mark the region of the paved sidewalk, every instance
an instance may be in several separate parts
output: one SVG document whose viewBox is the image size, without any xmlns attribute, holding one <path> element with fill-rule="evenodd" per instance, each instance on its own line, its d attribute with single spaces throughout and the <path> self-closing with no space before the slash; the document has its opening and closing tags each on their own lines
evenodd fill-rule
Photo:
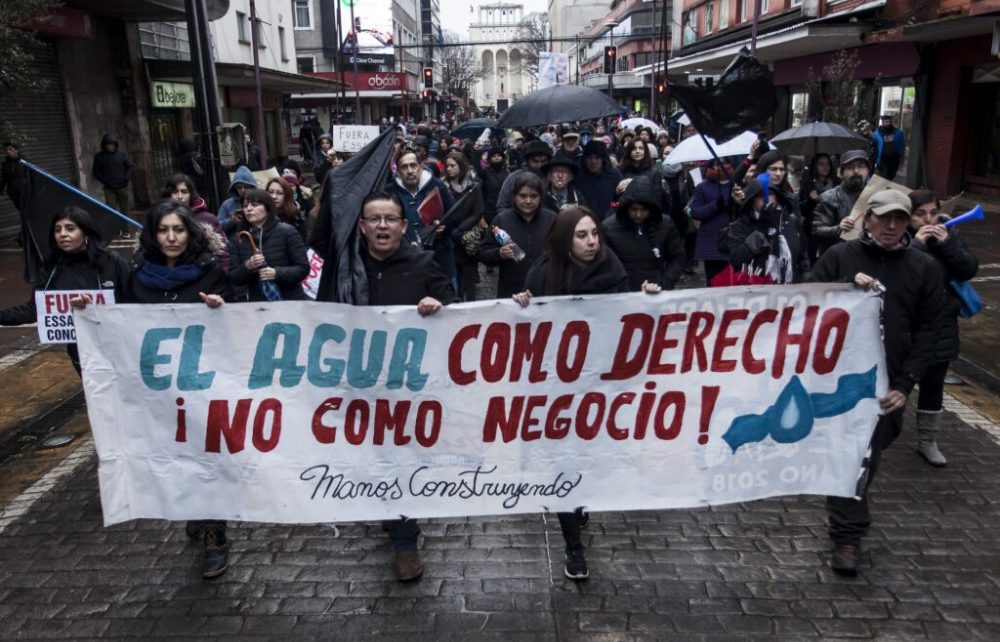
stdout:
<svg viewBox="0 0 1000 642">
<path fill-rule="evenodd" d="M 790 498 L 699 510 L 594 514 L 587 535 L 592 580 L 577 584 L 562 578 L 562 541 L 554 516 L 438 520 L 423 524 L 424 579 L 408 586 L 393 580 L 388 540 L 378 524 L 287 526 L 239 524 L 231 528 L 233 551 L 229 572 L 217 581 L 202 581 L 196 571 L 200 549 L 186 540 L 181 525 L 147 520 L 102 528 L 94 457 L 85 446 L 20 498 L 12 519 L 0 518 L 0 638 L 168 638 L 204 639 L 563 640 L 772 640 L 776 639 L 999 640 L 1000 632 L 1000 436 L 995 425 L 950 400 L 941 443 L 952 464 L 944 470 L 931 469 L 914 454 L 912 425 L 888 452 L 873 492 L 875 524 L 865 552 L 863 573 L 855 580 L 840 579 L 829 571 L 822 501 L 816 498 Z"/>
</svg>

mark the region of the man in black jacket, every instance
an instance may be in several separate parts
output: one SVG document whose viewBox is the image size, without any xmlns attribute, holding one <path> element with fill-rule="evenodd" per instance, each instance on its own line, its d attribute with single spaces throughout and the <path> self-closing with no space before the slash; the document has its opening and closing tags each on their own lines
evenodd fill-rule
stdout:
<svg viewBox="0 0 1000 642">
<path fill-rule="evenodd" d="M 497 212 L 497 202 L 504 182 L 510 174 L 506 164 L 505 152 L 501 146 L 493 146 L 488 153 L 488 166 L 481 174 L 483 202 L 483 216 L 487 222 L 491 223 Z"/>
<path fill-rule="evenodd" d="M 881 454 L 901 432 L 903 415 L 908 395 L 931 363 L 940 312 L 944 306 L 941 269 L 933 258 L 924 253 L 910 249 L 910 238 L 907 232 L 911 207 L 909 197 L 891 188 L 876 193 L 869 201 L 860 238 L 832 246 L 813 267 L 812 280 L 822 282 L 852 282 L 868 291 L 884 285 L 883 324 L 889 393 L 879 401 L 884 414 L 879 418 L 872 440 L 868 472 L 863 488 L 859 488 L 860 499 L 827 497 L 828 532 L 834 543 L 832 567 L 835 572 L 849 576 L 856 576 L 861 542 L 871 522 L 866 491 L 877 470 Z"/>
<path fill-rule="evenodd" d="M 574 183 L 577 188 L 590 208 L 599 218 L 604 219 L 613 214 L 611 204 L 615 200 L 616 188 L 623 178 L 621 172 L 611 165 L 606 143 L 600 140 L 591 140 L 583 146 L 583 163 L 579 174 Z"/>
<path fill-rule="evenodd" d="M 21 201 L 25 186 L 27 170 L 20 163 L 21 157 L 18 145 L 12 141 L 3 143 L 4 155 L 0 171 L 0 195 L 6 194 L 12 201 L 16 209 L 21 210 Z"/>
<path fill-rule="evenodd" d="M 368 305 L 378 306 L 395 305 L 416 305 L 418 313 L 425 317 L 434 314 L 444 305 L 458 300 L 447 276 L 434 259 L 434 254 L 403 241 L 407 226 L 402 204 L 396 195 L 386 192 L 375 192 L 364 198 L 359 227 L 363 239 L 362 250 L 369 290 Z M 384 526 L 389 533 L 395 552 L 395 572 L 400 581 L 416 580 L 422 575 L 423 567 L 417 548 L 420 529 L 415 520 L 403 518 L 386 522 Z"/>
<path fill-rule="evenodd" d="M 105 203 L 123 213 L 127 213 L 130 208 L 130 189 L 129 185 L 134 165 L 127 155 L 120 147 L 119 141 L 110 133 L 105 133 L 102 138 L 100 151 L 94 155 L 92 170 L 93 176 L 103 185 Z"/>
</svg>

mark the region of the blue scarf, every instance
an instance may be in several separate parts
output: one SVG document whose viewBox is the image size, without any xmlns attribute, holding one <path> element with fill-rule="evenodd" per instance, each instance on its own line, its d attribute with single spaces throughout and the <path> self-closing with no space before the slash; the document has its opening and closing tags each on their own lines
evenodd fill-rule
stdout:
<svg viewBox="0 0 1000 642">
<path fill-rule="evenodd" d="M 146 262 L 136 271 L 135 276 L 140 283 L 149 288 L 167 291 L 174 290 L 199 280 L 206 272 L 205 268 L 192 264 L 185 264 L 172 267 Z"/>
</svg>

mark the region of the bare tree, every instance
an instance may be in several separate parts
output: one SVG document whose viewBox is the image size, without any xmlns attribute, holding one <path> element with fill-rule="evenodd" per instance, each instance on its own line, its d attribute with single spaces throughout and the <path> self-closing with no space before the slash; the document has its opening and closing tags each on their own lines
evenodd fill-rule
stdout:
<svg viewBox="0 0 1000 642">
<path fill-rule="evenodd" d="M 548 14 L 544 12 L 532 12 L 527 15 L 522 23 L 517 35 L 517 40 L 527 41 L 520 45 L 521 53 L 521 69 L 513 70 L 514 73 L 522 73 L 537 80 L 540 54 L 549 50 L 548 42 L 549 32 Z"/>
<path fill-rule="evenodd" d="M 34 33 L 22 27 L 36 19 L 43 19 L 47 11 L 58 4 L 57 0 L 21 0 L 17 2 L 0 1 L 0 95 L 16 97 L 19 93 L 43 91 L 46 85 L 38 76 L 32 52 L 39 46 Z M 0 140 L 21 143 L 26 141 L 25 137 L 14 130 L 14 125 L 0 114 Z"/>
<path fill-rule="evenodd" d="M 859 55 L 856 50 L 838 50 L 833 55 L 829 64 L 823 67 L 820 74 L 816 74 L 814 70 L 810 68 L 807 89 L 811 100 L 818 100 L 821 109 L 810 108 L 810 112 L 817 113 L 823 121 L 836 123 L 852 128 L 867 111 L 864 98 L 866 87 L 864 81 L 857 79 L 856 74 L 861 62 Z M 876 92 L 881 83 L 881 77 L 877 76 L 873 85 Z"/>
<path fill-rule="evenodd" d="M 456 42 L 456 46 L 442 47 L 439 62 L 442 80 L 442 84 L 449 93 L 462 98 L 467 98 L 472 87 L 476 81 L 484 77 L 490 71 L 484 69 L 471 46 L 460 44 L 460 40 L 456 36 L 448 35 L 445 41 L 451 44 Z"/>
</svg>

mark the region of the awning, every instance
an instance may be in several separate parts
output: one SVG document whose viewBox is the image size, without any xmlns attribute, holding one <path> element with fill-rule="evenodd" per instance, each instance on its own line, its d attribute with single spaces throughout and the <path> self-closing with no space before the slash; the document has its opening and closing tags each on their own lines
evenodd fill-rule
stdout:
<svg viewBox="0 0 1000 642">
<path fill-rule="evenodd" d="M 68 0 L 65 5 L 88 11 L 98 15 L 111 17 L 131 22 L 182 21 L 186 19 L 185 0 Z M 229 0 L 205 0 L 209 20 L 219 19 L 227 13 L 229 8 Z"/>
<path fill-rule="evenodd" d="M 283 94 L 325 92 L 330 93 L 339 91 L 341 86 L 339 82 L 307 75 L 260 68 L 262 89 Z M 216 63 L 216 69 L 219 85 L 231 87 L 255 87 L 253 66 L 248 64 Z M 191 64 L 185 61 L 147 60 L 152 77 L 159 80 L 191 82 Z"/>
</svg>

